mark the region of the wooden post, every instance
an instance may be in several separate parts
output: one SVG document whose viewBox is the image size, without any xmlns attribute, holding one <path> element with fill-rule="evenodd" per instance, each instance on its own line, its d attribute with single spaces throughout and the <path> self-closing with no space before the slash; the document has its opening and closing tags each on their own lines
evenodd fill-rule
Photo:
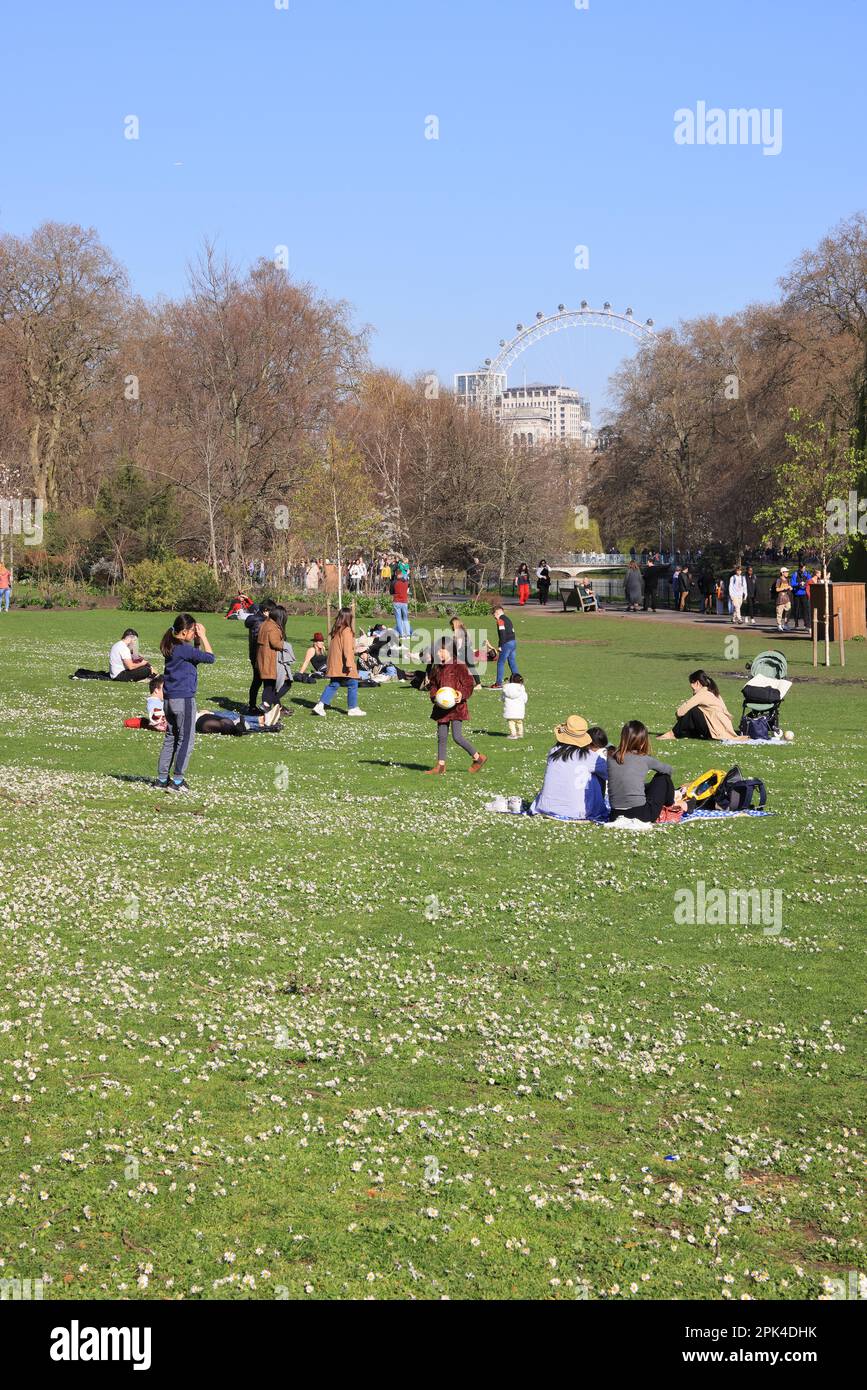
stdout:
<svg viewBox="0 0 867 1390">
<path fill-rule="evenodd" d="M 837 631 L 840 656 L 840 663 L 841 667 L 845 668 L 845 646 L 844 635 L 843 616 L 841 611 L 834 614 L 837 625 Z"/>
<path fill-rule="evenodd" d="M 813 659 L 812 663 L 814 668 L 818 666 L 818 614 L 814 604 L 812 612 L 812 651 Z"/>
</svg>

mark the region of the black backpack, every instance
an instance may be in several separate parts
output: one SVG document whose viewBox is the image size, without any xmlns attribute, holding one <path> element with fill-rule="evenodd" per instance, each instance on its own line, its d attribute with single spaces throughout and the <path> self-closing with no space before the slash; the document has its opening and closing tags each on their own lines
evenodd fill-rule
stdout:
<svg viewBox="0 0 867 1390">
<path fill-rule="evenodd" d="M 764 781 L 756 778 L 744 778 L 739 767 L 735 766 L 730 769 L 714 796 L 713 803 L 715 809 L 741 811 L 752 809 L 753 798 L 757 793 L 759 800 L 758 810 L 764 809 L 767 798 L 767 791 Z"/>
</svg>

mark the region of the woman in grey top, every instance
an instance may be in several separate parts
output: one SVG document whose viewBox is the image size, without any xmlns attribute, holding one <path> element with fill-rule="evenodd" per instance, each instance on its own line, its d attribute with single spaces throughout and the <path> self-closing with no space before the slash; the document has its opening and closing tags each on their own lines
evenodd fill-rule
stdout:
<svg viewBox="0 0 867 1390">
<path fill-rule="evenodd" d="M 629 721 L 622 728 L 619 746 L 608 753 L 608 786 L 612 817 L 622 816 L 646 822 L 656 822 L 663 807 L 674 803 L 675 796 L 672 778 L 672 766 L 657 759 L 650 754 L 650 740 L 647 728 L 639 721 Z M 645 783 L 648 771 L 655 773 L 650 781 Z"/>
</svg>

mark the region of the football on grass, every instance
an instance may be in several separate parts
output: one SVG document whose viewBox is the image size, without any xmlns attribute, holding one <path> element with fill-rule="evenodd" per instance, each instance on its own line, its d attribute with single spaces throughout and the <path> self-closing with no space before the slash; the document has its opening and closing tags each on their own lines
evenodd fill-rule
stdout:
<svg viewBox="0 0 867 1390">
<path fill-rule="evenodd" d="M 446 710 L 452 709 L 461 701 L 461 696 L 459 692 L 453 688 L 444 686 L 438 689 L 435 695 L 435 704 L 440 708 Z"/>
</svg>

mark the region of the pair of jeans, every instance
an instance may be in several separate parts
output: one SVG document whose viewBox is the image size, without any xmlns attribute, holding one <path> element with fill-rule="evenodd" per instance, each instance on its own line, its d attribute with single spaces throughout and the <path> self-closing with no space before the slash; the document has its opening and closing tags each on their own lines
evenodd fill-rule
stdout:
<svg viewBox="0 0 867 1390">
<path fill-rule="evenodd" d="M 409 620 L 407 603 L 393 602 L 393 608 L 394 612 L 396 629 L 399 637 L 410 637 L 412 632 Z"/>
<path fill-rule="evenodd" d="M 158 779 L 165 783 L 174 764 L 174 778 L 179 781 L 184 777 L 194 746 L 197 715 L 195 698 L 170 698 L 163 701 L 168 725 L 159 759 Z"/>
<path fill-rule="evenodd" d="M 11 589 L 7 587 L 4 589 L 0 589 L 0 606 L 5 606 L 5 611 L 9 611 L 11 593 Z"/>
<path fill-rule="evenodd" d="M 497 663 L 497 671 L 496 682 L 498 686 L 502 684 L 507 661 L 513 675 L 517 673 L 518 669 L 515 656 L 516 650 L 516 638 L 504 643 L 500 648 Z"/>
<path fill-rule="evenodd" d="M 345 677 L 333 677 L 322 693 L 321 702 L 327 709 L 339 688 L 345 684 L 347 690 L 347 706 L 349 710 L 358 707 L 358 679 Z"/>
</svg>

